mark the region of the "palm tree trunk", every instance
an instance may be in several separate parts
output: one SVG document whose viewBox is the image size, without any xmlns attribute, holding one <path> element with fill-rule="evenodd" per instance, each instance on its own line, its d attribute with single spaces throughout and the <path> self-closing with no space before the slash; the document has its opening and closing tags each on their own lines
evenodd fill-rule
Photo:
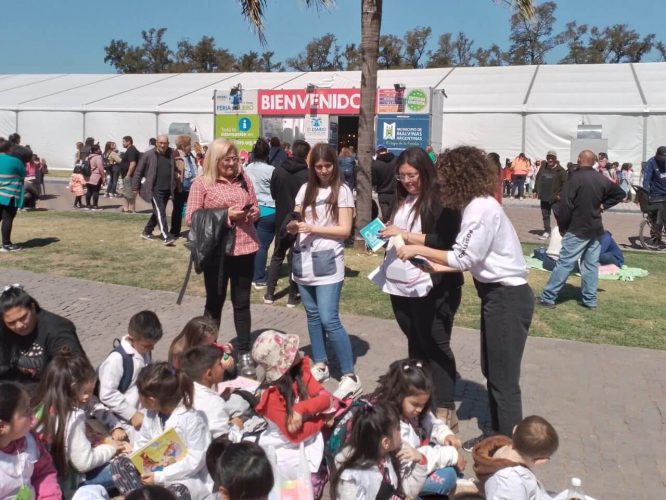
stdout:
<svg viewBox="0 0 666 500">
<path fill-rule="evenodd" d="M 372 189 L 371 166 L 374 146 L 375 130 L 375 109 L 376 105 L 378 58 L 383 0 L 361 0 L 362 41 L 361 45 L 362 59 L 361 98 L 358 137 L 358 155 L 359 167 L 357 175 L 357 215 L 355 225 L 356 230 L 355 247 L 364 248 L 364 241 L 360 234 L 360 229 L 367 225 L 371 220 L 372 208 Z"/>
</svg>

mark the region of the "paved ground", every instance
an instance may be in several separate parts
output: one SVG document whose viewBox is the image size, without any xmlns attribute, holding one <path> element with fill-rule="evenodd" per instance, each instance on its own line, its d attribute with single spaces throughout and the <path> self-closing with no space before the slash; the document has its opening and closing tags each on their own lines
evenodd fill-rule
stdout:
<svg viewBox="0 0 666 500">
<path fill-rule="evenodd" d="M 586 492 L 599 500 L 652 499 L 666 498 L 666 383 L 663 370 L 666 365 L 666 352 L 535 338 L 529 338 L 524 359 L 522 380 L 525 414 L 539 414 L 548 418 L 559 431 L 561 442 L 560 449 L 549 464 L 537 472 L 549 490 L 557 492 L 565 488 L 570 477 L 581 476 Z M 169 343 L 190 318 L 201 313 L 204 304 L 201 298 L 186 297 L 182 306 L 175 306 L 175 294 L 2 269 L 0 283 L 23 283 L 45 308 L 69 318 L 75 322 L 85 349 L 96 366 L 110 350 L 113 338 L 124 335 L 130 315 L 147 307 L 157 312 L 164 325 L 166 337 L 156 348 L 155 359 L 165 359 Z M 359 373 L 367 391 L 372 389 L 378 376 L 384 372 L 389 362 L 405 355 L 406 344 L 394 321 L 344 315 L 342 320 L 351 335 Z M 459 374 L 456 398 L 461 423 L 460 438 L 465 439 L 475 436 L 488 420 L 487 396 L 478 358 L 478 331 L 456 328 L 453 339 Z M 306 351 L 309 347 L 304 311 L 300 308 L 294 309 L 252 305 L 255 334 L 269 327 L 298 334 Z M 226 341 L 234 337 L 229 308 L 224 313 L 220 339 Z"/>
<path fill-rule="evenodd" d="M 543 224 L 538 200 L 528 199 L 523 200 L 505 199 L 503 204 L 522 242 L 543 243 L 539 238 L 543 231 Z M 634 203 L 620 204 L 604 214 L 604 224 L 607 229 L 612 232 L 615 239 L 623 248 L 641 248 L 637 242 L 639 225 L 642 219 L 642 215 Z M 39 202 L 39 207 L 55 210 L 72 210 L 73 198 L 66 188 L 66 179 L 55 179 L 47 183 L 47 199 Z M 100 206 L 105 210 L 119 211 L 122 207 L 122 198 L 102 198 L 100 200 Z M 150 214 L 150 206 L 139 199 L 137 203 L 137 210 Z M 555 224 L 554 217 L 551 223 Z M 171 213 L 170 207 L 167 213 Z"/>
</svg>

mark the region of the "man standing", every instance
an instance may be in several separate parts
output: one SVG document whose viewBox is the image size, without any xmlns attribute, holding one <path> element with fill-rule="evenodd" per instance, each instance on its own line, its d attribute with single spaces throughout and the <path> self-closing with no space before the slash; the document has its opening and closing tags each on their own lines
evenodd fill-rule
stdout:
<svg viewBox="0 0 666 500">
<path fill-rule="evenodd" d="M 579 168 L 569 177 L 563 192 L 561 205 L 558 209 L 559 231 L 564 234 L 559 259 L 540 297 L 536 299 L 538 305 L 547 308 L 554 309 L 557 295 L 574 269 L 579 259 L 581 259 L 580 271 L 582 276 L 582 301 L 578 303 L 588 309 L 597 309 L 597 292 L 600 246 L 600 237 L 604 234 L 601 212 L 619 203 L 624 199 L 625 193 L 619 186 L 596 172 L 592 167 L 595 163 L 595 154 L 587 149 L 579 154 L 578 161 Z"/>
<path fill-rule="evenodd" d="M 395 199 L 396 185 L 396 168 L 395 170 L 396 156 L 388 151 L 385 145 L 381 144 L 376 147 L 376 158 L 371 164 L 372 183 L 376 190 L 381 213 L 381 218 L 384 223 L 390 220 L 392 213 Z"/>
<path fill-rule="evenodd" d="M 296 307 L 300 301 L 297 284 L 292 280 L 291 265 L 291 240 L 287 241 L 280 238 L 281 229 L 286 218 L 294 211 L 296 195 L 303 184 L 307 183 L 309 175 L 306 159 L 310 151 L 310 145 L 302 140 L 295 140 L 292 147 L 293 156 L 284 159 L 280 167 L 276 167 L 272 174 L 270 185 L 270 195 L 275 201 L 275 225 L 276 237 L 274 249 L 268 272 L 266 293 L 264 297 L 264 304 L 274 304 L 274 296 L 279 274 L 285 257 L 289 251 L 288 261 L 289 265 L 289 290 L 288 307 Z"/>
<path fill-rule="evenodd" d="M 551 217 L 552 207 L 561 199 L 561 194 L 568 177 L 567 171 L 563 168 L 557 160 L 557 156 L 556 152 L 551 150 L 547 154 L 546 164 L 541 166 L 536 174 L 535 191 L 540 201 L 544 227 L 544 232 L 540 239 L 546 240 L 550 237 L 551 229 Z"/>
<path fill-rule="evenodd" d="M 133 140 L 131 136 L 125 136 L 122 143 L 124 148 L 126 149 L 121 161 L 121 174 L 123 181 L 123 191 L 124 199 L 122 212 L 128 213 L 132 213 L 136 212 L 136 199 L 132 190 L 132 179 L 139 160 L 139 153 L 137 149 L 133 144 Z"/>
<path fill-rule="evenodd" d="M 655 156 L 649 160 L 644 167 L 643 182 L 643 187 L 648 191 L 650 204 L 656 204 L 661 206 L 657 213 L 655 224 L 657 233 L 654 235 L 661 246 L 663 244 L 662 240 L 663 230 L 666 214 L 666 146 L 662 146 L 657 149 Z"/>
<path fill-rule="evenodd" d="M 141 236 L 143 239 L 150 240 L 160 239 L 165 246 L 174 244 L 175 238 L 168 231 L 166 208 L 170 198 L 173 197 L 176 182 L 175 171 L 175 165 L 173 159 L 173 151 L 169 146 L 168 136 L 160 135 L 157 139 L 155 148 L 145 152 L 132 178 L 132 188 L 134 196 L 140 195 L 143 200 L 152 205 L 153 213 L 146 226 Z M 160 230 L 160 236 L 156 237 L 152 234 L 157 225 Z"/>
<path fill-rule="evenodd" d="M 277 136 L 270 139 L 270 148 L 267 163 L 275 168 L 279 168 L 282 164 L 284 160 L 288 157 L 287 153 L 281 148 L 282 144 Z"/>
</svg>

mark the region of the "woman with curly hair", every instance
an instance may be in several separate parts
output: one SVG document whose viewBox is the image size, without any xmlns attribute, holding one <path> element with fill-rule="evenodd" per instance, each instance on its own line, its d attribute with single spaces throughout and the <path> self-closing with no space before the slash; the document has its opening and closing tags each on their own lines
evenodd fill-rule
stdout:
<svg viewBox="0 0 666 500">
<path fill-rule="evenodd" d="M 511 223 L 494 197 L 498 180 L 497 168 L 480 149 L 465 146 L 454 149 L 440 157 L 438 164 L 441 198 L 444 206 L 462 211 L 461 229 L 452 251 L 444 251 L 417 245 L 406 245 L 397 252 L 403 261 L 420 255 L 430 260 L 419 265 L 424 270 L 432 273 L 469 271 L 472 275 L 481 301 L 481 360 L 483 373 L 486 378 L 491 416 L 491 431 L 462 445 L 467 451 L 490 434 L 512 435 L 513 428 L 522 418 L 522 401 L 519 381 L 521 361 L 534 309 L 534 295 L 526 279 L 528 272 L 518 237 Z"/>
</svg>

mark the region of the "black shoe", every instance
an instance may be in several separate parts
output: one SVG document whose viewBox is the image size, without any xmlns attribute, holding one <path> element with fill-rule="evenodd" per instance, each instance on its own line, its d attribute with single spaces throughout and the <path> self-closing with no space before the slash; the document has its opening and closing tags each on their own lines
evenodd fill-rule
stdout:
<svg viewBox="0 0 666 500">
<path fill-rule="evenodd" d="M 535 300 L 536 304 L 544 308 L 551 309 L 555 309 L 557 305 L 547 302 L 540 297 L 537 297 Z"/>
<path fill-rule="evenodd" d="M 21 247 L 17 245 L 11 244 L 7 244 L 9 245 L 2 245 L 0 248 L 0 252 L 6 253 L 11 252 L 13 252 L 21 250 Z"/>
<path fill-rule="evenodd" d="M 263 302 L 268 305 L 270 305 L 274 304 L 275 298 L 274 299 L 274 294 L 270 292 L 269 292 L 265 294 L 263 298 Z"/>
<path fill-rule="evenodd" d="M 290 308 L 294 308 L 301 304 L 301 300 L 300 296 L 290 296 L 288 299 L 287 307 Z"/>
<path fill-rule="evenodd" d="M 583 301 L 579 301 L 576 303 L 580 306 L 585 308 L 589 310 L 596 310 L 598 306 L 594 305 L 588 305 L 582 302 Z"/>
<path fill-rule="evenodd" d="M 473 448 L 481 442 L 486 439 L 496 434 L 489 431 L 484 431 L 481 435 L 467 441 L 463 442 L 462 447 L 463 451 L 472 452 Z"/>
<path fill-rule="evenodd" d="M 265 282 L 253 282 L 252 284 L 254 288 L 254 289 L 259 290 L 266 289 L 267 287 L 267 283 Z"/>
<path fill-rule="evenodd" d="M 176 240 L 172 235 L 167 235 L 167 237 L 162 238 L 162 244 L 165 246 L 170 246 L 174 244 Z"/>
<path fill-rule="evenodd" d="M 153 235 L 154 234 L 149 234 L 144 232 L 140 235 L 142 239 L 154 241 L 158 239 L 159 238 Z"/>
</svg>

